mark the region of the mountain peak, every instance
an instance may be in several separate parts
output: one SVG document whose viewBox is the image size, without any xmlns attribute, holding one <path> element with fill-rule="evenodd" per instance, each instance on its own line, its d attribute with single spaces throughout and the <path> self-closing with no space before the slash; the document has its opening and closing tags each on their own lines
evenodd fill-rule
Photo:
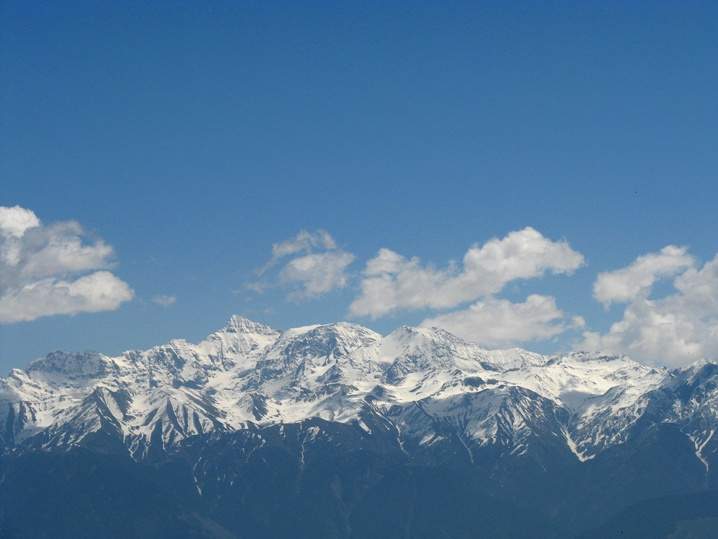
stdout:
<svg viewBox="0 0 718 539">
<path fill-rule="evenodd" d="M 250 423 L 266 425 L 297 422 L 315 417 L 336 422 L 360 421 L 369 397 L 378 414 L 409 414 L 423 427 L 465 417 L 479 421 L 472 435 L 480 443 L 492 443 L 493 418 L 507 397 L 525 405 L 526 399 L 538 402 L 527 414 L 540 413 L 546 405 L 561 411 L 561 426 L 582 451 L 594 453 L 615 442 L 602 429 L 627 432 L 646 408 L 643 403 L 656 388 L 667 388 L 665 373 L 624 358 L 581 353 L 550 357 L 520 349 L 486 350 L 439 328 L 403 326 L 384 336 L 358 324 L 342 322 L 293 328 L 281 332 L 237 314 L 224 327 L 197 344 L 178 339 L 161 346 L 111 357 L 96 353 L 71 353 L 55 352 L 0 381 L 0 421 L 14 421 L 13 441 L 47 431 L 61 445 L 106 427 L 110 421 L 132 453 L 140 456 L 159 439 L 163 448 L 176 444 L 189 436 L 216 430 L 238 430 Z M 713 395 L 716 366 L 694 367 L 702 393 Z M 671 380 L 677 391 L 692 395 L 697 383 L 675 374 Z M 106 398 L 86 400 L 100 387 L 113 393 Z M 396 427 L 409 434 L 405 424 Z"/>
<path fill-rule="evenodd" d="M 237 333 L 252 333 L 265 335 L 278 333 L 277 331 L 266 325 L 252 320 L 240 315 L 231 315 L 223 331 Z"/>
<path fill-rule="evenodd" d="M 318 325 L 306 333 L 312 333 L 317 335 L 324 334 L 333 334 L 339 336 L 351 336 L 355 335 L 364 336 L 370 336 L 376 339 L 380 339 L 382 337 L 372 330 L 361 325 L 343 321 L 333 323 Z"/>
<path fill-rule="evenodd" d="M 29 366 L 27 372 L 37 373 L 78 376 L 93 376 L 102 374 L 106 372 L 108 365 L 108 361 L 107 357 L 97 352 L 69 352 L 56 351 L 48 354 L 45 357 L 34 360 Z"/>
</svg>

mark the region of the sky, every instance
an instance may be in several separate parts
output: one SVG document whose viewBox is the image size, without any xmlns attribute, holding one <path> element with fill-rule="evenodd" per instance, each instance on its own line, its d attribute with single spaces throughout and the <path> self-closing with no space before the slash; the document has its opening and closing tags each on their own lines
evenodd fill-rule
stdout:
<svg viewBox="0 0 718 539">
<path fill-rule="evenodd" d="M 516 346 L 549 353 L 583 349 L 627 354 L 647 363 L 677 366 L 718 356 L 718 201 L 717 4 L 706 2 L 172 2 L 3 2 L 0 10 L 0 373 L 54 350 L 96 350 L 112 354 L 181 337 L 197 342 L 236 313 L 278 328 L 347 320 L 387 333 L 401 324 L 439 326 L 490 348 Z"/>
</svg>

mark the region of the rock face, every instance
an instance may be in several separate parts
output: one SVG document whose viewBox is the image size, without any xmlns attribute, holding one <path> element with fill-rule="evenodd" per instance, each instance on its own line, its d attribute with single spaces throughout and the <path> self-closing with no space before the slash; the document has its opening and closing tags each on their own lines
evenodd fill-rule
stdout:
<svg viewBox="0 0 718 539">
<path fill-rule="evenodd" d="M 69 459 L 78 454 L 128 460 L 123 466 L 163 469 L 171 464 L 182 467 L 190 498 L 179 499 L 176 511 L 193 513 L 192 524 L 212 536 L 236 536 L 242 514 L 256 536 L 297 536 L 301 510 L 307 509 L 299 493 L 319 488 L 321 530 L 311 528 L 314 537 L 415 536 L 455 528 L 435 528 L 436 521 L 405 521 L 418 507 L 416 499 L 397 502 L 395 519 L 376 529 L 358 518 L 389 493 L 420 495 L 430 500 L 447 494 L 447 485 L 435 473 L 456 474 L 457 492 L 483 500 L 498 513 L 524 511 L 529 528 L 558 536 L 587 527 L 641 499 L 717 487 L 718 365 L 705 362 L 674 371 L 652 368 L 623 357 L 574 354 L 545 356 L 518 349 L 488 351 L 439 329 L 402 327 L 385 336 L 355 324 L 341 323 L 295 328 L 282 332 L 237 316 L 197 345 L 179 339 L 144 351 L 130 351 L 114 357 L 96 353 L 75 354 L 56 352 L 0 379 L 0 445 L 7 478 L 22 459 Z M 258 500 L 271 504 L 281 499 L 292 507 L 281 531 L 251 500 L 250 489 L 259 489 Z M 522 529 L 494 522 L 493 536 L 522 536 Z M 455 523 L 457 535 L 473 530 L 471 523 Z M 0 510 L 0 531 L 12 518 Z M 465 499 L 452 507 L 474 510 Z M 211 499 L 211 518 L 201 509 Z"/>
</svg>

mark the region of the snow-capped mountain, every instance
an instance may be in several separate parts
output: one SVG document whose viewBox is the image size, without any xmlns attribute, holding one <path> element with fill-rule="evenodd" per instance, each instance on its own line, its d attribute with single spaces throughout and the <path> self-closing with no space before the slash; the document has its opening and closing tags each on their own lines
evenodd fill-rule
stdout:
<svg viewBox="0 0 718 539">
<path fill-rule="evenodd" d="M 117 356 L 55 352 L 0 379 L 0 537 L 315 537 L 338 538 L 413 537 L 569 537 L 599 529 L 614 513 L 646 510 L 636 505 L 660 496 L 677 496 L 677 507 L 691 507 L 688 513 L 675 512 L 672 520 L 718 518 L 713 493 L 718 487 L 718 365 L 704 361 L 681 370 L 653 368 L 624 357 L 577 353 L 547 356 L 518 349 L 487 350 L 439 329 L 402 327 L 385 336 L 349 322 L 278 330 L 235 316 L 224 327 L 197 344 L 178 339 L 143 351 L 129 351 Z M 36 507 L 61 507 L 56 516 L 44 521 Z M 660 501 L 651 515 L 669 511 Z M 662 520 L 644 519 L 658 526 Z"/>
<path fill-rule="evenodd" d="M 136 460 L 169 450 L 193 435 L 241 430 L 251 427 L 299 423 L 315 418 L 330 422 L 355 425 L 370 435 L 379 423 L 394 437 L 399 448 L 414 455 L 459 443 L 470 461 L 484 448 L 518 457 L 548 443 L 582 462 L 625 442 L 650 424 L 676 424 L 694 446 L 696 457 L 707 470 L 718 451 L 718 366 L 707 362 L 678 372 L 649 367 L 626 358 L 579 353 L 549 357 L 517 349 L 489 351 L 439 329 L 402 327 L 385 336 L 355 324 L 341 323 L 294 328 L 281 332 L 235 315 L 226 326 L 196 345 L 180 339 L 142 351 L 131 351 L 112 357 L 97 353 L 53 353 L 0 380 L 0 417 L 3 423 L 0 441 L 6 450 L 67 448 L 92 442 L 125 447 Z"/>
</svg>

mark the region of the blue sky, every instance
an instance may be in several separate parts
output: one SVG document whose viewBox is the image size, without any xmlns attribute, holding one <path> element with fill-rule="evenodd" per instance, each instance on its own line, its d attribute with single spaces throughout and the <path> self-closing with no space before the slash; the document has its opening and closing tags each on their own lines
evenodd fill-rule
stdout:
<svg viewBox="0 0 718 539">
<path fill-rule="evenodd" d="M 677 320 L 676 309 L 689 309 L 697 355 L 712 354 L 715 310 L 700 311 L 673 288 L 684 272 L 700 272 L 717 253 L 717 44 L 718 8 L 709 2 L 553 2 L 279 3 L 242 2 L 180 3 L 3 2 L 0 17 L 0 206 L 29 208 L 45 227 L 70 220 L 80 223 L 85 244 L 102 239 L 114 252 L 94 269 L 108 270 L 135 292 L 116 309 L 0 323 L 0 369 L 7 370 L 54 349 L 120 351 L 182 337 L 197 341 L 236 312 L 280 328 L 349 318 L 384 332 L 404 323 L 417 324 L 482 301 L 524 302 L 531 293 L 552 298 L 567 319 L 565 332 L 516 344 L 543 351 L 571 349 L 586 331 L 603 335 L 640 301 L 670 299 L 660 307 L 661 320 Z M 470 293 L 448 308 L 400 308 L 382 316 L 351 316 L 350 305 L 361 295 L 366 265 L 382 247 L 442 271 L 452 259 L 459 264 L 469 248 L 529 226 L 550 242 L 566 242 L 585 262 L 557 275 L 549 264 L 530 278 L 512 280 L 491 294 Z M 269 270 L 262 293 L 247 288 L 272 255 L 272 245 L 295 238 L 300 231 L 328 231 L 336 246 L 329 250 L 352 256 L 339 287 L 319 294 L 301 294 L 302 283 L 280 275 L 292 254 Z M 673 270 L 643 269 L 649 283 L 620 301 L 600 303 L 592 291 L 598 274 L 630 266 L 640 254 L 657 253 L 667 245 L 684 246 L 693 260 Z M 604 347 L 641 354 L 624 339 L 598 341 Z M 177 298 L 171 306 L 153 303 L 158 294 Z M 2 294 L 20 286 L 5 275 Z M 585 319 L 585 327 L 571 326 L 574 315 Z"/>
</svg>

